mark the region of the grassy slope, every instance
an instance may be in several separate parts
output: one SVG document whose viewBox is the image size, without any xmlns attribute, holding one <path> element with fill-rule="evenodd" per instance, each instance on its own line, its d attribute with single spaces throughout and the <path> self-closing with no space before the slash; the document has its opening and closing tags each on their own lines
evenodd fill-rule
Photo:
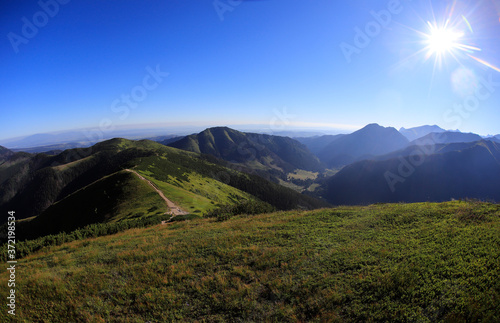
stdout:
<svg viewBox="0 0 500 323">
<path fill-rule="evenodd" d="M 63 231 L 70 231 L 94 223 L 118 222 L 122 220 L 144 216 L 162 214 L 167 211 L 166 205 L 153 188 L 134 174 L 125 171 L 121 171 L 97 181 L 74 193 L 50 207 L 38 217 L 33 218 L 29 221 L 25 221 L 17 228 L 20 238 L 32 238 L 48 234 L 53 234 Z M 138 171 L 144 176 L 156 184 L 165 196 L 189 212 L 201 215 L 207 211 L 219 205 L 230 204 L 245 200 L 256 200 L 253 196 L 216 180 L 195 173 L 185 174 L 185 181 L 170 175 L 172 172 L 165 168 L 159 169 L 153 165 L 148 165 L 148 171 Z M 154 179 L 155 172 L 161 173 L 165 182 Z"/>
<path fill-rule="evenodd" d="M 63 231 L 69 232 L 89 224 L 96 223 L 116 222 L 126 219 L 144 216 L 163 214 L 167 209 L 165 204 L 154 190 L 146 182 L 141 180 L 134 174 L 123 171 L 103 178 L 79 190 L 51 206 L 38 217 L 33 218 L 20 224 L 18 229 L 19 237 L 31 239 L 48 234 L 53 234 Z M 139 159 L 141 163 L 138 171 L 144 176 L 156 184 L 158 188 L 164 192 L 165 196 L 189 212 L 200 215 L 220 205 L 231 204 L 245 200 L 257 200 L 253 196 L 216 180 L 196 173 L 185 167 L 177 160 L 170 161 L 167 157 L 151 156 Z M 60 171 L 64 171 L 94 157 L 89 157 L 56 167 Z M 166 151 L 168 157 L 173 148 L 160 146 L 161 150 Z M 115 143 L 119 148 L 123 143 Z"/>
<path fill-rule="evenodd" d="M 89 224 L 96 223 L 115 222 L 136 217 L 160 214 L 167 212 L 167 207 L 165 203 L 153 188 L 133 174 L 125 171 L 121 171 L 106 177 L 87 186 L 51 206 L 39 216 L 31 219 L 31 221 L 23 221 L 18 227 L 18 238 L 31 238 L 38 236 L 57 233 L 61 231 L 71 231 Z"/>
<path fill-rule="evenodd" d="M 117 322 L 218 320 L 273 321 L 395 321 L 460 321 L 469 320 L 500 321 L 500 205 L 456 201 L 446 203 L 392 204 L 363 207 L 344 207 L 304 212 L 282 212 L 248 217 L 242 216 L 222 223 L 209 220 L 200 220 L 127 231 L 116 235 L 74 242 L 40 252 L 19 261 L 17 268 L 17 320 L 28 322 L 39 321 L 62 322 L 74 321 Z M 0 285 L 7 286 L 8 271 L 0 271 Z M 0 312 L 0 320 L 9 322 L 5 310 Z M 2 298 L 7 296 L 3 287 Z"/>
<path fill-rule="evenodd" d="M 195 153 L 183 152 L 191 155 L 182 155 L 180 150 L 169 147 L 164 147 L 175 151 L 178 154 L 167 154 L 163 156 L 150 156 L 135 160 L 137 165 L 134 169 L 156 183 L 163 189 L 167 190 L 175 186 L 181 189 L 201 196 L 200 203 L 196 202 L 195 210 L 200 210 L 207 204 L 202 201 L 207 198 L 215 203 L 223 204 L 242 199 L 249 199 L 250 195 L 274 206 L 278 209 L 283 210 L 302 208 L 312 209 L 328 205 L 326 202 L 317 200 L 309 196 L 301 194 L 277 184 L 265 180 L 261 177 L 240 172 L 201 159 L 197 159 Z M 190 195 L 183 199 L 180 195 L 176 202 L 183 206 L 189 201 Z M 163 185 L 157 181 L 167 183 L 170 185 Z"/>
<path fill-rule="evenodd" d="M 180 163 L 176 165 L 171 163 L 167 158 L 157 157 L 144 158 L 136 169 L 140 174 L 154 183 L 163 191 L 165 195 L 175 203 L 187 210 L 193 213 L 201 214 L 213 208 L 217 205 L 232 204 L 245 200 L 255 200 L 256 198 L 249 194 L 235 188 L 215 179 L 193 171 L 188 168 L 184 168 Z"/>
</svg>

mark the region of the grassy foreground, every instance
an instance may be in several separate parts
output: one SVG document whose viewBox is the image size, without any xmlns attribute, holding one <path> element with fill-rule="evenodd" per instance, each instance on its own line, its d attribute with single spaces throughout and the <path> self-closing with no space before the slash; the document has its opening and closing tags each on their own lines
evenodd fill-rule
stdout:
<svg viewBox="0 0 500 323">
<path fill-rule="evenodd" d="M 66 322 L 271 321 L 281 322 L 294 321 L 489 321 L 500 321 L 500 205 L 475 202 L 454 201 L 445 203 L 385 204 L 362 207 L 342 207 L 305 212 L 293 211 L 250 216 L 240 216 L 224 222 L 202 219 L 127 231 L 113 235 L 73 242 L 43 250 L 18 261 L 16 273 L 17 321 L 8 315 L 6 305 L 1 305 L 0 322 Z M 0 274 L 1 298 L 6 299 L 8 273 L 4 269 Z"/>
</svg>

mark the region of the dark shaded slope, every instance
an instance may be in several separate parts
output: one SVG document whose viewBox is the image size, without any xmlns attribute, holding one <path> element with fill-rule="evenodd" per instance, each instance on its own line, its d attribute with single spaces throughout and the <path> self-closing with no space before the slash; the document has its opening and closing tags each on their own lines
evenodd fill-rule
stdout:
<svg viewBox="0 0 500 323">
<path fill-rule="evenodd" d="M 483 141 L 461 151 L 451 151 L 446 153 L 424 156 L 420 159 L 416 158 L 402 157 L 381 161 L 363 161 L 347 166 L 325 183 L 324 197 L 333 204 L 367 204 L 381 202 L 445 201 L 454 198 L 473 198 L 500 201 L 500 144 L 489 141 Z"/>
<path fill-rule="evenodd" d="M 158 141 L 156 140 L 152 140 L 155 141 L 166 146 L 167 146 L 172 143 L 176 142 L 184 138 L 183 136 L 174 136 L 176 137 L 166 138 Z"/>
<path fill-rule="evenodd" d="M 14 155 L 14 152 L 2 146 L 0 146 L 0 164 L 1 164 L 8 159 L 13 155 Z"/>
<path fill-rule="evenodd" d="M 133 174 L 123 171 L 103 178 L 77 191 L 51 206 L 31 221 L 21 221 L 16 228 L 18 239 L 31 239 L 41 236 L 63 232 L 69 232 L 93 223 L 103 223 L 131 218 L 161 214 L 166 211 L 165 204 L 153 188 Z M 128 211 L 141 209 L 141 206 L 145 211 L 138 213 L 133 213 Z"/>
<path fill-rule="evenodd" d="M 464 143 L 462 142 L 458 143 L 442 144 L 416 145 L 412 145 L 400 150 L 392 152 L 391 153 L 374 157 L 373 160 L 387 160 L 395 158 L 410 156 L 413 158 L 421 158 L 418 156 L 425 156 L 435 154 L 441 154 L 454 151 L 461 151 L 472 147 L 476 145 L 482 141 L 478 141 L 476 142 L 468 142 Z"/>
</svg>

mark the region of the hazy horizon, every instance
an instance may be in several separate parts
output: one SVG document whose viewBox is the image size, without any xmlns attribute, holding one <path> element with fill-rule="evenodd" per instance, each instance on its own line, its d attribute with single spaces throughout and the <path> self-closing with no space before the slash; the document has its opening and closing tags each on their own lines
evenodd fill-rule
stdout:
<svg viewBox="0 0 500 323">
<path fill-rule="evenodd" d="M 217 7 L 213 2 L 150 2 L 146 5 L 136 1 L 87 3 L 73 1 L 19 2 L 6 0 L 0 25 L 5 35 L 0 43 L 2 53 L 0 82 L 4 108 L 0 138 L 5 139 L 71 129 L 91 128 L 100 131 L 135 124 L 229 125 L 278 123 L 281 128 L 334 128 L 356 130 L 370 123 L 405 128 L 435 124 L 445 129 L 495 135 L 499 133 L 500 67 L 500 3 L 496 0 L 482 2 L 478 5 L 472 2 L 390 1 L 375 4 L 360 0 L 341 3 L 291 1 L 237 1 Z"/>
<path fill-rule="evenodd" d="M 356 126 L 358 125 L 338 125 L 344 127 L 333 127 L 329 128 L 324 125 L 320 125 L 315 127 L 310 125 L 295 125 L 288 123 L 286 125 L 280 123 L 268 124 L 248 124 L 244 123 L 236 124 L 229 124 L 222 122 L 221 123 L 203 124 L 195 124 L 183 123 L 163 125 L 159 124 L 134 124 L 117 126 L 110 130 L 103 131 L 96 127 L 89 127 L 57 130 L 53 131 L 36 133 L 29 133 L 14 137 L 0 138 L 0 143 L 24 138 L 36 135 L 42 135 L 47 134 L 56 135 L 71 132 L 81 132 L 84 137 L 86 133 L 93 134 L 101 134 L 109 137 L 118 132 L 129 131 L 148 132 L 146 131 L 160 132 L 164 135 L 183 135 L 190 134 L 214 127 L 228 127 L 239 131 L 246 132 L 250 131 L 259 132 L 275 133 L 284 132 L 303 132 L 327 134 L 351 133 L 362 128 L 367 125 Z"/>
<path fill-rule="evenodd" d="M 24 139 L 32 137 L 49 135 L 54 137 L 50 139 L 50 143 L 41 146 L 61 143 L 85 141 L 92 142 L 96 142 L 117 137 L 122 137 L 130 139 L 142 139 L 151 137 L 177 135 L 182 136 L 200 132 L 208 128 L 217 127 L 227 127 L 244 132 L 251 132 L 272 134 L 293 133 L 303 134 L 305 136 L 344 134 L 351 133 L 363 127 L 357 127 L 350 129 L 346 128 L 342 129 L 338 128 L 313 128 L 288 126 L 285 128 L 278 125 L 274 126 L 273 125 L 241 124 L 237 125 L 225 124 L 215 124 L 211 125 L 171 125 L 161 127 L 157 125 L 126 125 L 117 127 L 112 131 L 101 131 L 97 128 L 90 128 L 72 129 L 43 133 L 34 133 L 29 135 L 0 139 L 0 145 L 10 148 L 31 148 L 26 146 L 11 145 L 10 143 L 20 141 Z M 79 137 L 67 137 L 68 134 Z"/>
</svg>

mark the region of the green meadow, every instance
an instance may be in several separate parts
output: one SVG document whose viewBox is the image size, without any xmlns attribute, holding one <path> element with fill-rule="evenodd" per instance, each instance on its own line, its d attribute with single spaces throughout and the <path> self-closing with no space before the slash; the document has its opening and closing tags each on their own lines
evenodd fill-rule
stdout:
<svg viewBox="0 0 500 323">
<path fill-rule="evenodd" d="M 17 312 L 15 319 L 7 314 L 5 306 L 0 315 L 1 322 L 158 322 L 181 321 L 218 322 L 258 321 L 283 322 L 311 321 L 316 322 L 394 321 L 405 322 L 500 322 L 500 205 L 470 201 L 453 201 L 444 203 L 380 204 L 363 207 L 340 207 L 310 211 L 285 211 L 251 216 L 239 215 L 223 222 L 212 219 L 197 219 L 128 230 L 111 235 L 74 241 L 57 246 L 49 246 L 18 261 L 16 275 Z M 0 273 L 0 285 L 7 286 L 8 274 L 5 270 Z M 2 288 L 2 298 L 8 297 Z"/>
</svg>

